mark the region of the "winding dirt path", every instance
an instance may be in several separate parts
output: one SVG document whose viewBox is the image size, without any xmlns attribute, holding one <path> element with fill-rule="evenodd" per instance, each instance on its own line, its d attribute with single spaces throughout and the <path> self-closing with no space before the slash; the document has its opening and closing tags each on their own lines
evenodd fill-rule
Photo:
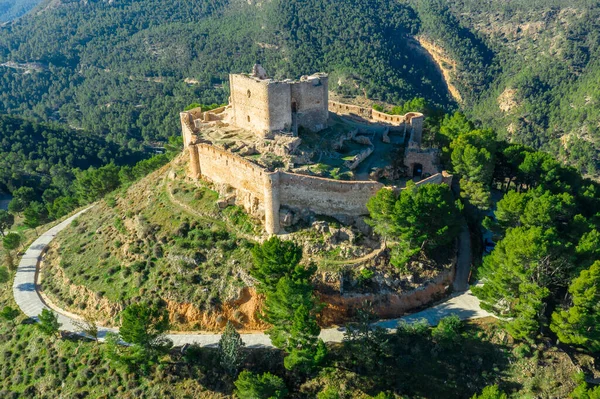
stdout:
<svg viewBox="0 0 600 399">
<path fill-rule="evenodd" d="M 43 309 L 48 309 L 55 312 L 61 325 L 61 330 L 70 332 L 79 333 L 76 323 L 80 320 L 79 317 L 43 300 L 37 280 L 40 260 L 49 243 L 76 218 L 91 208 L 91 207 L 77 213 L 44 233 L 34 241 L 25 253 L 19 264 L 13 284 L 13 293 L 16 303 L 24 314 L 36 320 Z M 381 321 L 373 324 L 393 331 L 399 322 L 403 320 L 410 323 L 423 318 L 431 325 L 437 324 L 441 318 L 453 314 L 458 315 L 462 320 L 488 317 L 492 315 L 481 309 L 479 305 L 479 300 L 468 291 L 450 297 L 445 301 L 428 309 L 396 319 Z M 217 345 L 221 334 L 196 332 L 184 332 L 167 336 L 177 346 L 188 344 L 197 344 L 203 346 Z M 242 334 L 242 338 L 248 347 L 272 347 L 271 341 L 265 333 L 253 333 L 251 334 Z M 322 329 L 320 336 L 325 342 L 341 342 L 345 331 L 343 327 Z M 117 332 L 116 329 L 99 326 L 99 336 L 101 340 L 110 332 Z"/>
</svg>

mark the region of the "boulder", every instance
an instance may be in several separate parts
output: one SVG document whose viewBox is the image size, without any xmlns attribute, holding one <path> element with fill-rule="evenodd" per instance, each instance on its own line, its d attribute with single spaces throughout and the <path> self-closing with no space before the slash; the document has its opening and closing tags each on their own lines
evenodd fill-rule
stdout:
<svg viewBox="0 0 600 399">
<path fill-rule="evenodd" d="M 227 199 L 219 198 L 216 202 L 219 209 L 224 209 L 228 207 L 229 205 Z"/>
<path fill-rule="evenodd" d="M 314 228 L 318 233 L 323 234 L 330 232 L 330 229 L 328 223 L 324 221 L 316 221 L 312 223 L 312 228 Z"/>
<path fill-rule="evenodd" d="M 225 198 L 227 205 L 228 206 L 232 206 L 236 205 L 236 196 L 234 195 L 230 195 Z"/>
<path fill-rule="evenodd" d="M 371 146 L 373 145 L 371 141 L 368 137 L 364 136 L 357 136 L 353 138 L 353 142 L 354 141 L 360 144 Z"/>
<path fill-rule="evenodd" d="M 362 218 L 357 218 L 354 224 L 358 231 L 362 234 L 366 236 L 370 236 L 372 232 L 372 227 L 366 223 L 364 219 Z"/>
<path fill-rule="evenodd" d="M 238 153 L 242 156 L 249 156 L 253 155 L 258 154 L 258 152 L 253 144 L 252 146 L 245 146 L 239 150 L 241 151 Z"/>
<path fill-rule="evenodd" d="M 391 141 L 389 137 L 389 128 L 387 128 L 383 133 L 382 137 L 382 141 L 385 143 L 390 143 Z"/>
</svg>

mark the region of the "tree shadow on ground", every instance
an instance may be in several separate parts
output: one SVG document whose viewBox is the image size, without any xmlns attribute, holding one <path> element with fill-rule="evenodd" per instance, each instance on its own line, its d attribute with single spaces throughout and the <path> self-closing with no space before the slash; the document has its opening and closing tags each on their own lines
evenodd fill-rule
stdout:
<svg viewBox="0 0 600 399">
<path fill-rule="evenodd" d="M 364 382 L 363 390 L 369 394 L 376 394 L 381 391 L 388 390 L 410 397 L 455 398 L 471 398 L 475 393 L 479 393 L 484 387 L 498 382 L 510 367 L 511 349 L 508 345 L 497 343 L 493 335 L 477 326 L 466 325 L 459 337 L 451 342 L 437 342 L 432 338 L 431 330 L 427 329 L 417 334 L 388 334 L 388 342 L 384 344 L 385 351 L 380 353 L 374 361 L 367 362 L 365 354 L 361 354 L 362 359 L 353 359 L 356 348 L 340 345 L 334 348 L 331 354 L 334 363 L 359 375 Z M 368 362 L 371 367 L 364 367 Z"/>
</svg>

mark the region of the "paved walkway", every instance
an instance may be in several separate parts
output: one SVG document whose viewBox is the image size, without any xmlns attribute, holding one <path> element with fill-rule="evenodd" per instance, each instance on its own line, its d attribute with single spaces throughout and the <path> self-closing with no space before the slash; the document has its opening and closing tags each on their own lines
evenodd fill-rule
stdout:
<svg viewBox="0 0 600 399">
<path fill-rule="evenodd" d="M 76 218 L 91 208 L 87 208 L 62 222 L 41 235 L 27 250 L 21 260 L 17 270 L 13 285 L 13 293 L 16 302 L 24 314 L 36 320 L 44 308 L 56 312 L 63 331 L 78 332 L 76 324 L 78 317 L 52 305 L 46 304 L 38 292 L 37 278 L 39 261 L 46 247 L 58 233 L 69 225 Z M 455 313 L 463 320 L 492 316 L 480 308 L 478 299 L 468 291 L 455 295 L 443 302 L 425 310 L 396 319 L 381 321 L 373 324 L 393 330 L 402 319 L 408 323 L 424 318 L 430 325 L 436 325 L 441 318 Z M 194 333 L 169 334 L 168 336 L 176 346 L 195 343 L 204 346 L 216 345 L 220 338 L 220 334 L 208 333 Z M 247 347 L 257 347 L 272 346 L 269 338 L 263 333 L 241 334 Z M 323 329 L 320 335 L 325 342 L 341 342 L 345 329 L 343 327 Z M 99 327 L 99 338 L 105 337 L 108 332 L 116 332 L 116 329 Z"/>
<path fill-rule="evenodd" d="M 463 292 L 468 290 L 469 288 L 468 280 L 470 275 L 472 259 L 471 239 L 469 229 L 466 221 L 463 217 L 462 227 L 458 239 L 458 246 L 457 263 L 453 287 L 453 292 Z"/>
</svg>

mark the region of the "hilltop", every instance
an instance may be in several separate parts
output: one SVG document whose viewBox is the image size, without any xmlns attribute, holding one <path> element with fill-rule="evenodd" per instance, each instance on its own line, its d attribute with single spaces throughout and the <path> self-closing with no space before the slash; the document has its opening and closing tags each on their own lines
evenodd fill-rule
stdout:
<svg viewBox="0 0 600 399">
<path fill-rule="evenodd" d="M 105 324 L 112 325 L 119 321 L 115 317 L 130 303 L 143 299 L 165 300 L 174 328 L 182 330 L 219 330 L 228 319 L 244 330 L 263 330 L 267 326 L 256 316 L 263 302 L 254 289 L 255 282 L 247 273 L 252 264 L 250 249 L 266 237 L 261 222 L 247 215 L 241 207 L 230 204 L 206 182 L 187 180 L 187 153 L 128 187 L 108 196 L 59 235 L 51 245 L 42 267 L 42 286 L 47 299 L 75 313 L 93 315 Z M 382 316 L 395 317 L 442 294 L 453 275 L 453 247 L 446 248 L 434 260 L 419 256 L 405 268 L 399 269 L 389 264 L 389 255 L 377 237 L 362 234 L 354 227 L 345 227 L 333 219 L 319 217 L 312 225 L 304 225 L 297 231 L 283 237 L 303 244 L 306 262 L 316 262 L 320 270 L 314 283 L 322 299 L 331 305 L 322 313 L 322 323 L 328 325 L 345 321 L 353 316 L 352 307 L 365 300 L 382 300 L 376 309 Z M 422 285 L 430 285 L 425 291 L 417 293 Z M 340 296 L 341 292 L 358 295 Z"/>
<path fill-rule="evenodd" d="M 0 28 L 0 112 L 16 113 L 64 122 L 74 127 L 99 132 L 120 143 L 163 140 L 174 134 L 178 110 L 193 102 L 225 104 L 229 94 L 227 73 L 245 71 L 258 61 L 279 77 L 298 77 L 307 70 L 330 72 L 330 89 L 342 96 L 401 105 L 415 97 L 425 98 L 430 106 L 451 110 L 459 107 L 487 126 L 494 127 L 505 139 L 549 151 L 591 177 L 597 175 L 598 165 L 598 70 L 598 5 L 587 0 L 540 2 L 530 0 L 481 2 L 467 1 L 447 3 L 440 0 L 410 0 L 392 3 L 379 0 L 335 2 L 329 0 L 248 2 L 220 0 L 215 2 L 194 0 L 179 8 L 178 3 L 115 0 L 108 2 L 80 2 L 56 1 L 42 13 L 32 13 Z"/>
</svg>

